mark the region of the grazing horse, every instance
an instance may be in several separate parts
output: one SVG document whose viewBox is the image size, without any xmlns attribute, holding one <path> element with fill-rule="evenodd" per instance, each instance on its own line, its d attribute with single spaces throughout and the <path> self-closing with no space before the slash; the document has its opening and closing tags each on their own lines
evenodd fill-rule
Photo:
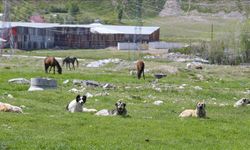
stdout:
<svg viewBox="0 0 250 150">
<path fill-rule="evenodd" d="M 55 73 L 55 67 L 57 67 L 57 72 L 60 74 L 62 74 L 62 69 L 59 63 L 55 58 L 56 57 L 46 57 L 44 60 L 45 72 L 48 73 L 48 69 L 50 66 L 49 73 L 51 70 L 53 66 L 54 75 Z"/>
<path fill-rule="evenodd" d="M 76 61 L 77 65 L 78 68 L 79 64 L 79 63 L 76 57 L 65 57 L 67 58 L 63 59 L 63 64 L 62 65 L 63 67 L 66 62 L 66 70 L 68 67 L 71 71 L 71 65 L 69 64 L 72 64 L 74 71 L 75 69 L 75 65 L 74 65 Z"/>
<path fill-rule="evenodd" d="M 145 81 L 144 71 L 145 65 L 143 61 L 141 60 L 139 60 L 136 64 L 137 71 L 137 75 L 138 79 L 140 79 L 142 74 L 143 74 L 143 77 Z"/>
</svg>

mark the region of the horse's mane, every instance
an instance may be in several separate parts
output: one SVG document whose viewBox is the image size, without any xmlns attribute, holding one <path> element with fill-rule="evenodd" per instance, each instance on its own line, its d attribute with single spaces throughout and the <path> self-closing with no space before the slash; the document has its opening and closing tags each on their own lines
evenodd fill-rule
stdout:
<svg viewBox="0 0 250 150">
<path fill-rule="evenodd" d="M 58 61 L 55 59 L 55 63 L 58 69 L 58 70 L 62 71 L 62 69 Z"/>
</svg>

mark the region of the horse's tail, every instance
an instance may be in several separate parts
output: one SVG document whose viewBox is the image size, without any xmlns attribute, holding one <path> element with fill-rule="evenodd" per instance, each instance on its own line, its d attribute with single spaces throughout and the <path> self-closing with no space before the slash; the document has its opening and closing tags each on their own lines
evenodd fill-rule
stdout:
<svg viewBox="0 0 250 150">
<path fill-rule="evenodd" d="M 48 68 L 47 61 L 48 57 L 47 56 L 44 60 L 45 73 L 48 73 L 48 70 L 47 72 Z"/>
<path fill-rule="evenodd" d="M 145 81 L 144 69 L 145 66 L 143 65 L 142 70 L 143 78 Z"/>
<path fill-rule="evenodd" d="M 63 61 L 62 66 L 64 66 L 66 60 L 64 58 Z"/>
<path fill-rule="evenodd" d="M 76 64 L 77 62 L 77 67 L 79 67 L 79 60 L 78 62 L 77 58 L 75 58 Z"/>
</svg>

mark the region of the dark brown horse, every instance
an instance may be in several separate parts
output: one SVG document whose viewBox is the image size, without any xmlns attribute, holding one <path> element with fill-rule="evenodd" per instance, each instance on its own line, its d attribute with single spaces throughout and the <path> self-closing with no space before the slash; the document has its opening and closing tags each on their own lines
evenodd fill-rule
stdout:
<svg viewBox="0 0 250 150">
<path fill-rule="evenodd" d="M 145 65 L 143 61 L 141 60 L 140 60 L 136 63 L 137 75 L 138 79 L 140 79 L 142 74 L 143 74 L 143 77 L 145 81 L 144 71 Z"/>
<path fill-rule="evenodd" d="M 55 58 L 56 57 L 49 57 L 51 56 L 47 57 L 44 59 L 45 72 L 48 73 L 48 69 L 50 66 L 49 73 L 51 70 L 53 66 L 54 75 L 55 73 L 55 67 L 57 67 L 57 72 L 60 74 L 62 74 L 62 69 L 59 63 Z"/>
<path fill-rule="evenodd" d="M 63 59 L 63 64 L 62 65 L 63 67 L 66 62 L 66 70 L 68 67 L 71 71 L 71 63 L 73 68 L 75 71 L 75 61 L 77 65 L 78 68 L 79 64 L 79 63 L 76 57 L 65 57 L 67 58 Z"/>
</svg>

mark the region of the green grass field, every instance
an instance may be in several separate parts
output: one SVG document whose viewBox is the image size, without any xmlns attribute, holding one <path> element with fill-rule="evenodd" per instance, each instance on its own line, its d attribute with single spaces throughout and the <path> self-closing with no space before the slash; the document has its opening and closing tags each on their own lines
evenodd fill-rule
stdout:
<svg viewBox="0 0 250 150">
<path fill-rule="evenodd" d="M 173 62 L 152 60 L 145 60 L 146 67 L 149 71 L 146 74 L 146 80 L 138 80 L 129 74 L 129 69 L 134 67 L 132 62 L 137 58 L 136 56 L 130 57 L 133 53 L 108 50 L 86 50 L 70 50 L 68 51 L 43 51 L 19 52 L 16 54 L 43 56 L 47 55 L 64 57 L 69 55 L 76 56 L 84 60 L 80 61 L 80 66 L 76 71 L 71 71 L 63 69 L 63 75 L 44 74 L 43 60 L 34 58 L 0 57 L 0 101 L 9 103 L 18 106 L 22 105 L 27 106 L 23 109 L 24 114 L 0 112 L 0 149 L 26 149 L 30 150 L 45 149 L 155 149 L 238 149 L 249 149 L 249 138 L 250 132 L 248 127 L 250 123 L 250 119 L 249 115 L 250 111 L 250 107 L 236 108 L 233 107 L 234 102 L 243 97 L 250 98 L 244 92 L 248 90 L 250 86 L 250 80 L 249 78 L 250 68 L 237 66 L 227 66 L 205 65 L 203 70 L 185 70 L 186 64 Z M 73 79 L 90 80 L 94 80 L 103 83 L 110 83 L 116 86 L 116 89 L 105 90 L 101 88 L 93 88 L 87 87 L 82 94 L 90 93 L 95 94 L 107 92 L 110 95 L 102 96 L 95 96 L 88 99 L 85 105 L 88 108 L 94 108 L 98 110 L 106 108 L 113 109 L 116 101 L 121 99 L 127 103 L 127 108 L 129 117 L 104 117 L 96 116 L 90 113 L 72 113 L 66 112 L 65 108 L 68 103 L 76 97 L 76 94 L 67 92 L 75 86 L 71 83 Z M 58 88 L 54 90 L 28 92 L 29 85 L 10 84 L 7 80 L 18 77 L 22 77 L 28 79 L 35 77 L 49 77 L 57 80 L 58 84 Z M 202 119 L 192 118 L 180 119 L 178 116 L 181 111 L 186 108 L 194 108 L 196 103 L 205 99 L 208 119 Z M 119 64 L 108 64 L 99 68 L 87 68 L 86 64 L 94 60 L 107 58 L 120 58 L 124 60 Z M 162 72 L 168 74 L 166 78 L 161 78 L 155 86 L 162 89 L 158 91 L 152 88 L 153 73 Z M 172 74 L 158 67 L 170 67 L 178 69 L 177 73 Z M 154 100 L 161 100 L 165 102 L 159 106 L 153 105 Z M 62 83 L 67 79 L 71 80 L 67 85 Z M 187 84 L 183 90 L 179 88 L 182 84 Z M 199 86 L 203 90 L 195 90 L 194 86 Z M 7 97 L 7 93 L 13 95 L 13 99 Z M 203 80 L 199 79 L 198 75 L 203 76 Z"/>
</svg>

